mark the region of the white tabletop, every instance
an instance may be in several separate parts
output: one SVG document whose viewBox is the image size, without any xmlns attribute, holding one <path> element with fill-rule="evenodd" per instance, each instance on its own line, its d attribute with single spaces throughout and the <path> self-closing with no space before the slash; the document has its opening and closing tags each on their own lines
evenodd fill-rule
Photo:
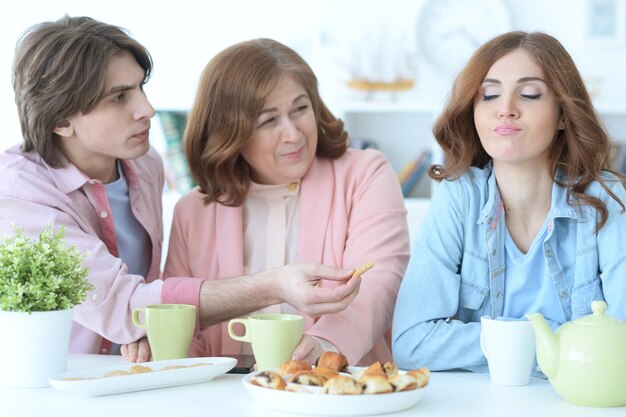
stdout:
<svg viewBox="0 0 626 417">
<path fill-rule="evenodd" d="M 82 397 L 62 392 L 52 388 L 28 389 L 16 389 L 0 388 L 0 416 L 7 417 L 38 416 L 50 417 L 63 416 L 116 417 L 135 416 L 164 417 L 187 416 L 249 416 L 253 417 L 284 416 L 288 414 L 264 408 L 252 402 L 241 382 L 242 375 L 226 374 L 204 383 L 123 394 L 95 397 Z M 431 380 L 420 402 L 413 408 L 386 416 L 416 416 L 423 417 L 436 416 L 499 417 L 506 416 L 597 417 L 626 416 L 626 407 L 614 408 L 596 408 L 571 405 L 560 398 L 547 381 L 532 377 L 529 386 L 517 387 L 504 387 L 491 385 L 488 375 L 465 372 L 436 372 L 431 374 Z M 126 363 L 119 356 L 85 355 L 72 354 L 68 362 L 68 371 L 114 366 Z"/>
</svg>

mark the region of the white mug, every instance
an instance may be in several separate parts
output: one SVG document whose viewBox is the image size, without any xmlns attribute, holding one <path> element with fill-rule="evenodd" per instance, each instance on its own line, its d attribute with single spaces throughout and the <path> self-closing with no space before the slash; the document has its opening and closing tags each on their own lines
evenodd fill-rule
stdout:
<svg viewBox="0 0 626 417">
<path fill-rule="evenodd" d="M 528 320 L 496 320 L 484 315 L 481 319 L 481 331 L 480 340 L 481 348 L 488 362 L 491 383 L 498 385 L 516 386 L 527 385 L 529 382 L 535 358 L 536 347 L 535 342 L 535 334 L 532 326 Z"/>
</svg>

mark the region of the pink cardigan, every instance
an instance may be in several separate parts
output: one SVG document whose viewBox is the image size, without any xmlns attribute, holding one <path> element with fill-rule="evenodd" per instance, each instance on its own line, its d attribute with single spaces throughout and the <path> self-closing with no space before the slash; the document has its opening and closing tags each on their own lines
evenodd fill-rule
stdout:
<svg viewBox="0 0 626 417">
<path fill-rule="evenodd" d="M 346 356 L 351 364 L 391 360 L 389 335 L 397 292 L 409 258 L 409 241 L 404 204 L 396 174 L 381 152 L 373 150 L 362 151 L 350 149 L 344 156 L 335 160 L 317 158 L 301 182 L 300 220 L 297 257 L 299 262 L 316 262 L 343 268 L 352 268 L 371 259 L 377 265 L 363 277 L 359 294 L 346 310 L 316 319 L 305 316 L 305 330 L 307 334 L 329 340 Z M 175 209 L 167 260 L 164 277 L 191 276 L 203 279 L 216 279 L 243 275 L 243 252 L 242 207 L 228 207 L 214 203 L 204 206 L 200 192 L 196 189 L 182 198 Z M 229 337 L 226 322 L 204 329 L 194 341 L 191 354 L 201 356 L 216 356 L 240 353 L 241 345 Z M 335 285 L 329 281 L 321 285 Z"/>
</svg>

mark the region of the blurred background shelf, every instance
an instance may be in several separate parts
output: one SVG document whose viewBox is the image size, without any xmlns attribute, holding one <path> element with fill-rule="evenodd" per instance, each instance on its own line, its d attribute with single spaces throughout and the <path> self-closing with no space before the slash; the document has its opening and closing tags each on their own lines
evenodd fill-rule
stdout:
<svg viewBox="0 0 626 417">
<path fill-rule="evenodd" d="M 438 107 L 432 103 L 380 101 L 350 101 L 342 104 L 340 114 L 351 137 L 370 143 L 386 155 L 395 171 L 399 174 L 408 165 L 426 151 L 430 151 L 433 156 L 433 161 L 437 162 L 441 161 L 441 152 L 432 135 L 432 125 L 438 112 Z M 410 195 L 414 197 L 428 198 L 432 194 L 432 185 L 427 175 L 423 175 Z"/>
</svg>

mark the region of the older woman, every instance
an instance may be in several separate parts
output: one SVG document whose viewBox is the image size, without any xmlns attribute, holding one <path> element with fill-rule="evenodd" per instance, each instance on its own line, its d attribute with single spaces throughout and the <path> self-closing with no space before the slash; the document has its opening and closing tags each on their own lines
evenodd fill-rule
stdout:
<svg viewBox="0 0 626 417">
<path fill-rule="evenodd" d="M 304 314 L 283 301 L 262 311 L 293 312 L 305 315 L 305 334 L 293 357 L 313 362 L 325 350 L 340 351 L 352 364 L 390 359 L 389 333 L 396 296 L 408 259 L 409 242 L 404 205 L 397 177 L 385 157 L 378 151 L 348 149 L 348 140 L 341 121 L 335 118 L 319 96 L 316 77 L 304 60 L 290 48 L 270 39 L 260 39 L 241 43 L 227 48 L 210 61 L 203 73 L 185 133 L 185 150 L 197 188 L 180 200 L 175 210 L 165 276 L 192 276 L 207 280 L 223 280 L 229 277 L 261 272 L 277 275 L 283 288 L 288 288 L 296 283 L 292 277 L 275 268 L 299 262 L 314 262 L 345 269 L 373 260 L 375 267 L 363 278 L 359 294 L 344 311 L 320 316 Z M 223 355 L 245 353 L 249 348 L 229 338 L 224 323 L 207 328 L 194 341 L 192 348 L 195 355 Z M 319 286 L 335 286 L 337 282 L 321 279 Z"/>
</svg>

